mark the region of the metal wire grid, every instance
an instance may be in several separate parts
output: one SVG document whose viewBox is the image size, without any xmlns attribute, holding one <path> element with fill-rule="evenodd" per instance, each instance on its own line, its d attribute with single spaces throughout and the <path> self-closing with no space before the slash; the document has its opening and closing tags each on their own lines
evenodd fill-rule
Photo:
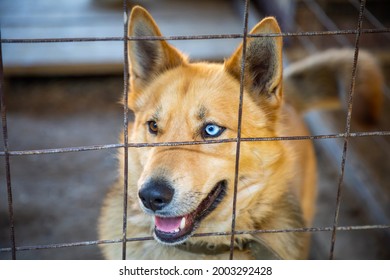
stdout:
<svg viewBox="0 0 390 280">
<path fill-rule="evenodd" d="M 370 13 L 365 10 L 367 0 L 349 0 L 359 11 L 356 29 L 348 30 L 337 30 L 337 26 L 332 24 L 314 0 L 303 0 L 313 11 L 327 28 L 334 31 L 310 32 L 301 32 L 261 35 L 248 35 L 248 26 L 249 0 L 245 1 L 244 21 L 242 34 L 183 36 L 137 37 L 127 37 L 129 10 L 127 0 L 123 0 L 123 7 L 126 17 L 124 24 L 124 37 L 105 37 L 42 39 L 2 39 L 0 34 L 0 91 L 2 130 L 4 145 L 4 151 L 0 152 L 0 156 L 4 157 L 7 189 L 11 248 L 0 248 L 0 252 L 11 252 L 12 259 L 16 259 L 16 252 L 22 251 L 71 247 L 103 244 L 122 243 L 122 258 L 126 259 L 127 242 L 151 240 L 154 238 L 150 236 L 138 238 L 127 238 L 127 207 L 128 175 L 128 148 L 134 148 L 160 146 L 175 146 L 213 144 L 232 142 L 236 143 L 235 175 L 231 232 L 214 232 L 197 234 L 193 236 L 221 236 L 226 235 L 231 236 L 230 259 L 234 258 L 234 239 L 235 235 L 266 233 L 295 232 L 332 232 L 329 259 L 333 259 L 337 232 L 342 231 L 381 229 L 390 229 L 390 225 L 338 226 L 339 213 L 348 146 L 350 138 L 377 136 L 390 136 L 390 131 L 358 132 L 351 132 L 351 121 L 356 73 L 361 34 L 372 33 L 383 33 L 390 37 L 390 28 L 386 28 Z M 350 34 L 355 35 L 353 67 L 349 94 L 345 133 L 322 135 L 305 136 L 242 138 L 241 134 L 243 95 L 243 75 L 241 75 L 238 119 L 238 128 L 237 137 L 229 139 L 188 142 L 140 143 L 129 143 L 128 138 L 129 109 L 127 105 L 129 84 L 127 45 L 129 40 L 194 40 L 242 38 L 243 47 L 241 73 L 244 73 L 245 66 L 244 62 L 247 38 L 261 36 L 276 36 L 304 38 L 308 36 L 333 36 L 337 37 Z M 98 41 L 124 41 L 124 47 L 124 116 L 123 120 L 124 142 L 120 144 L 101 145 L 38 150 L 16 151 L 9 151 L 8 138 L 6 103 L 3 83 L 4 77 L 1 48 L 1 44 L 27 43 L 90 42 Z M 103 149 L 124 149 L 124 174 L 123 191 L 124 195 L 123 206 L 123 231 L 122 238 L 114 240 L 102 240 L 18 247 L 16 246 L 10 165 L 10 157 L 32 155 L 75 152 L 100 150 Z M 333 225 L 328 227 L 297 228 L 247 231 L 235 231 L 236 211 L 236 204 L 240 150 L 240 142 L 253 141 L 290 141 L 328 139 L 342 138 L 344 142 L 337 190 L 337 194 Z M 374 29 L 362 29 L 364 15 L 376 28 Z M 342 45 L 346 45 L 346 41 L 338 39 Z"/>
</svg>

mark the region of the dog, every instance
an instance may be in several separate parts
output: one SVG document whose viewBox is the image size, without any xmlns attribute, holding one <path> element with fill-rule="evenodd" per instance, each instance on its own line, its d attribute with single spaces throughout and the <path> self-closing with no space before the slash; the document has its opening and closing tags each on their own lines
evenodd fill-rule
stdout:
<svg viewBox="0 0 390 280">
<path fill-rule="evenodd" d="M 127 243 L 126 259 L 228 259 L 230 255 L 231 238 L 229 234 L 206 234 L 231 232 L 234 194 L 236 184 L 235 230 L 243 233 L 234 235 L 234 259 L 306 259 L 309 253 L 310 233 L 291 230 L 274 233 L 260 233 L 255 231 L 305 228 L 310 226 L 315 212 L 316 190 L 316 160 L 311 140 L 289 141 L 241 141 L 238 166 L 236 166 L 237 141 L 215 143 L 207 140 L 222 140 L 237 139 L 239 129 L 241 138 L 302 136 L 310 135 L 299 113 L 308 109 L 306 103 L 317 104 L 316 94 L 320 87 L 327 105 L 334 99 L 339 99 L 334 91 L 344 83 L 348 85 L 347 71 L 336 73 L 337 63 L 348 64 L 344 69 L 351 69 L 353 51 L 347 51 L 349 59 L 336 60 L 347 55 L 340 50 L 326 56 L 331 57 L 334 65 L 324 70 L 331 60 L 315 58 L 297 65 L 283 78 L 282 53 L 282 36 L 249 36 L 246 43 L 245 70 L 241 76 L 243 44 L 222 64 L 203 62 L 193 63 L 183 54 L 164 40 L 130 40 L 128 46 L 130 82 L 128 106 L 134 114 L 134 121 L 129 124 L 128 140 L 132 143 L 194 142 L 198 144 L 150 146 L 128 149 L 127 238 L 141 238 Z M 124 151 L 119 151 L 118 180 L 110 189 L 104 201 L 99 221 L 99 238 L 103 240 L 120 240 L 123 236 L 123 189 Z M 146 10 L 136 5 L 132 10 L 129 21 L 128 36 L 161 36 L 158 26 Z M 249 34 L 280 34 L 281 30 L 273 17 L 266 17 L 256 25 Z M 109 259 L 122 259 L 122 243 L 100 245 L 104 256 Z M 376 63 L 362 74 L 374 76 L 377 80 L 367 79 L 366 83 L 381 83 Z M 328 81 L 316 77 L 315 71 L 328 76 Z M 375 118 L 379 109 L 375 108 L 366 114 Z M 240 80 L 243 87 L 242 103 L 240 107 Z M 372 57 L 366 55 L 363 59 L 371 61 Z M 239 124 L 240 109 L 242 113 L 242 120 Z M 358 89 L 371 90 L 358 85 Z M 283 92 L 290 93 L 285 99 Z M 235 179 L 236 167 L 239 175 Z M 290 88 L 284 90 L 284 83 Z"/>
</svg>

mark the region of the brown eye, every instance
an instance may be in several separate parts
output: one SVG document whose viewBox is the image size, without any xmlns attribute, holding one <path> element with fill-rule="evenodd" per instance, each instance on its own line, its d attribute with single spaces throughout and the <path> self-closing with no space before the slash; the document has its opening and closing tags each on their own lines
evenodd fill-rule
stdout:
<svg viewBox="0 0 390 280">
<path fill-rule="evenodd" d="M 157 135 L 158 131 L 158 126 L 156 122 L 154 121 L 148 121 L 147 124 L 149 131 L 152 134 Z"/>
</svg>

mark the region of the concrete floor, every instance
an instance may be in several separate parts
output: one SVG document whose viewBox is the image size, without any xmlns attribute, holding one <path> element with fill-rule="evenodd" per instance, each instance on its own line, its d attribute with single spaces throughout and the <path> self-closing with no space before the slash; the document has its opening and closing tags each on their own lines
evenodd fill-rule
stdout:
<svg viewBox="0 0 390 280">
<path fill-rule="evenodd" d="M 29 156 L 16 156 L 11 158 L 11 173 L 14 204 L 16 240 L 17 246 L 28 246 L 97 240 L 96 225 L 101 203 L 108 187 L 114 181 L 116 173 L 115 149 L 106 150 Z M 16 78 L 7 80 L 5 89 L 7 96 L 9 143 L 11 150 L 22 150 L 81 146 L 116 143 L 123 121 L 122 107 L 118 102 L 122 94 L 122 77 L 102 77 L 31 79 Z M 335 255 L 336 259 L 390 259 L 389 241 L 384 231 L 372 230 L 368 231 L 338 232 Z M 320 145 L 316 145 L 319 162 L 319 183 L 318 208 L 314 226 L 331 226 L 333 222 L 335 199 L 338 177 L 338 166 L 330 165 L 327 157 Z M 24 251 L 17 252 L 17 259 L 100 259 L 101 255 L 97 246 L 84 246 L 67 248 Z M 345 189 L 340 217 L 340 225 L 363 225 L 369 223 L 364 210 L 360 206 L 352 193 Z M 9 247 L 9 230 L 3 157 L 0 172 L 0 248 Z M 330 232 L 313 233 L 313 246 L 311 255 L 312 259 L 328 259 L 330 243 Z M 10 259 L 10 253 L 0 253 L 0 259 Z"/>
<path fill-rule="evenodd" d="M 16 157 L 11 157 L 11 166 L 14 203 L 16 238 L 18 246 L 39 245 L 81 241 L 96 240 L 96 222 L 103 196 L 115 177 L 115 149 L 97 151 Z M 119 102 L 122 91 L 122 82 L 120 78 L 98 78 L 34 80 L 12 80 L 7 88 L 9 140 L 11 150 L 20 150 L 82 146 L 87 145 L 116 143 L 122 122 L 122 114 Z M 101 259 L 100 253 L 97 247 L 77 247 L 69 249 L 59 249 L 19 252 L 17 256 L 22 259 Z M 9 246 L 4 173 L 2 168 L 0 174 L 1 181 L 0 194 L 0 247 Z M 0 254 L 0 258 L 7 258 L 6 254 Z"/>
</svg>

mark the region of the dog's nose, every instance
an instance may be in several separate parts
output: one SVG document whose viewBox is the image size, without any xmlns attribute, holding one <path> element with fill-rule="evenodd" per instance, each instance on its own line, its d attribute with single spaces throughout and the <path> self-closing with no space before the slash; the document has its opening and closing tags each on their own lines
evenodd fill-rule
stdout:
<svg viewBox="0 0 390 280">
<path fill-rule="evenodd" d="M 162 209 L 166 206 L 171 202 L 174 195 L 174 189 L 168 181 L 164 179 L 151 179 L 146 183 L 141 188 L 138 195 L 142 202 L 145 207 L 155 212 Z"/>
</svg>

